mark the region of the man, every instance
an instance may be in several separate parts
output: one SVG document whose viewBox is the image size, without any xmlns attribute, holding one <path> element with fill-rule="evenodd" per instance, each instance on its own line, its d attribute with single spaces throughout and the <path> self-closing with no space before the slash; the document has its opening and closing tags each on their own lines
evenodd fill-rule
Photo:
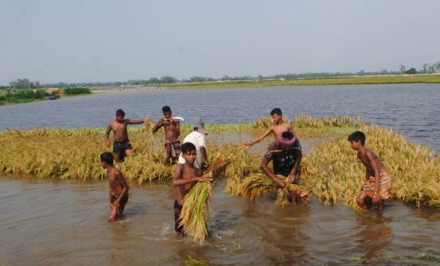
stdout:
<svg viewBox="0 0 440 266">
<path fill-rule="evenodd" d="M 244 149 L 248 149 L 253 145 L 260 142 L 265 139 L 268 135 L 272 133 L 274 135 L 275 141 L 277 140 L 282 133 L 283 132 L 288 131 L 294 133 L 294 132 L 290 124 L 291 123 L 284 122 L 282 118 L 282 113 L 281 109 L 277 108 L 276 108 L 271 111 L 271 116 L 274 123 L 275 124 L 270 127 L 261 135 L 254 140 L 244 144 Z M 274 144 L 276 143 L 273 143 L 269 146 L 269 150 Z"/>
<path fill-rule="evenodd" d="M 172 112 L 170 106 L 163 106 L 162 109 L 164 117 L 161 118 L 153 128 L 152 131 L 153 134 L 163 126 L 164 128 L 165 137 L 166 141 L 164 146 L 168 162 L 173 162 L 177 160 L 180 154 L 180 142 L 178 139 L 180 135 L 180 121 L 172 117 Z"/>
<path fill-rule="evenodd" d="M 204 122 L 200 119 L 199 121 L 195 123 L 193 127 L 193 131 L 184 138 L 183 143 L 185 143 L 189 142 L 195 145 L 197 154 L 197 157 L 194 163 L 194 167 L 198 169 L 204 169 L 202 170 L 209 168 L 209 163 L 208 161 L 205 143 L 205 136 L 206 132 L 204 129 Z M 180 164 L 184 164 L 185 160 L 183 158 L 180 154 L 178 163 Z"/>
<path fill-rule="evenodd" d="M 114 222 L 118 218 L 122 217 L 124 209 L 129 197 L 128 190 L 129 192 L 129 187 L 123 175 L 120 170 L 113 166 L 113 156 L 111 152 L 105 152 L 100 155 L 101 165 L 104 169 L 107 169 L 107 175 L 109 182 L 109 205 L 111 210 L 111 214 L 107 221 Z"/>
<path fill-rule="evenodd" d="M 384 201 L 388 199 L 392 198 L 392 182 L 391 177 L 381 160 L 374 152 L 367 148 L 365 146 L 366 137 L 364 133 L 360 131 L 356 131 L 349 136 L 348 139 L 353 150 L 357 151 L 357 157 L 362 162 L 366 169 L 364 183 L 361 189 L 361 192 L 357 198 L 357 203 L 359 207 L 365 210 L 369 209 L 368 201 L 372 201 L 373 207 L 379 211 L 383 210 Z"/>
<path fill-rule="evenodd" d="M 298 184 L 300 176 L 300 164 L 302 157 L 301 145 L 298 140 L 291 131 L 284 131 L 278 138 L 275 146 L 264 155 L 261 162 L 261 168 L 268 178 L 269 177 L 278 187 L 283 188 L 287 185 L 283 178 L 287 178 L 290 183 Z M 269 169 L 268 165 L 273 159 L 273 170 Z"/>
<path fill-rule="evenodd" d="M 126 113 L 121 109 L 116 110 L 116 116 L 115 120 L 111 121 L 108 126 L 106 132 L 106 139 L 108 148 L 110 148 L 111 143 L 109 137 L 111 131 L 113 131 L 114 142 L 113 147 L 113 154 L 115 161 L 119 162 L 123 160 L 125 156 L 130 156 L 131 154 L 132 147 L 129 141 L 127 130 L 127 124 L 143 124 L 145 120 L 136 120 L 124 119 Z"/>
<path fill-rule="evenodd" d="M 211 177 L 203 177 L 201 170 L 194 167 L 194 163 L 197 157 L 196 147 L 192 143 L 188 142 L 182 145 L 182 155 L 185 162 L 182 164 L 177 164 L 175 170 L 172 181 L 174 186 L 177 188 L 176 198 L 174 202 L 174 207 L 175 229 L 177 236 L 184 236 L 183 228 L 180 222 L 180 214 L 182 210 L 183 206 L 183 201 L 185 196 L 194 186 L 198 182 L 209 182 L 214 179 Z"/>
</svg>

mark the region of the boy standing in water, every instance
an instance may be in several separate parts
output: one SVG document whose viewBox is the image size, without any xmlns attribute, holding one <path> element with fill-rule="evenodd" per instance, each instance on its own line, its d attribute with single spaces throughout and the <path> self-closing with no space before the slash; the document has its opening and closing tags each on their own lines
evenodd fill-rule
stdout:
<svg viewBox="0 0 440 266">
<path fill-rule="evenodd" d="M 161 118 L 153 128 L 152 131 L 153 135 L 159 128 L 163 126 L 164 128 L 165 137 L 166 141 L 164 147 L 165 145 L 165 150 L 167 157 L 167 162 L 172 162 L 176 161 L 180 154 L 180 142 L 178 139 L 180 135 L 180 120 L 172 118 L 172 112 L 170 106 L 164 106 L 162 109 L 164 117 Z"/>
<path fill-rule="evenodd" d="M 364 133 L 357 131 L 348 136 L 348 141 L 350 141 L 352 149 L 358 151 L 357 156 L 366 168 L 365 181 L 362 187 L 360 195 L 357 198 L 357 205 L 363 209 L 368 209 L 367 200 L 372 200 L 374 208 L 380 211 L 383 209 L 383 201 L 392 197 L 391 192 L 392 187 L 391 178 L 379 157 L 370 150 L 364 147 L 366 138 Z"/>
<path fill-rule="evenodd" d="M 114 140 L 113 149 L 113 154 L 116 162 L 124 161 L 123 160 L 125 156 L 130 156 L 131 154 L 132 147 L 129 141 L 127 130 L 127 124 L 142 124 L 145 122 L 142 120 L 136 120 L 124 119 L 125 115 L 124 111 L 119 108 L 116 112 L 116 116 L 115 120 L 111 121 L 108 126 L 106 132 L 106 136 L 107 146 L 110 148 L 111 143 L 109 137 L 111 131 L 113 131 Z"/>
<path fill-rule="evenodd" d="M 175 232 L 179 236 L 183 236 L 183 228 L 180 222 L 179 216 L 183 207 L 183 200 L 185 196 L 193 187 L 197 182 L 208 182 L 214 179 L 210 177 L 202 177 L 202 173 L 201 170 L 194 167 L 194 163 L 197 157 L 197 154 L 195 145 L 189 142 L 182 144 L 182 156 L 185 161 L 185 164 L 177 164 L 175 170 L 173 177 L 173 184 L 177 189 L 177 195 L 174 204 Z"/>
<path fill-rule="evenodd" d="M 120 170 L 113 166 L 113 154 L 109 152 L 105 152 L 100 155 L 101 166 L 109 171 L 107 175 L 109 182 L 109 203 L 111 211 L 111 215 L 108 219 L 109 222 L 113 222 L 118 218 L 122 217 L 125 205 L 127 202 L 129 197 L 128 193 L 129 187 L 123 175 Z"/>
<path fill-rule="evenodd" d="M 295 134 L 290 123 L 284 122 L 282 118 L 282 113 L 281 109 L 277 108 L 276 108 L 271 111 L 271 116 L 274 123 L 274 125 L 270 126 L 265 132 L 254 140 L 244 144 L 244 149 L 248 149 L 253 145 L 260 142 L 266 138 L 269 134 L 273 133 L 276 142 L 283 132 L 287 131 L 292 132 L 295 136 Z M 268 147 L 270 151 L 271 147 L 275 145 L 275 142 Z"/>
</svg>

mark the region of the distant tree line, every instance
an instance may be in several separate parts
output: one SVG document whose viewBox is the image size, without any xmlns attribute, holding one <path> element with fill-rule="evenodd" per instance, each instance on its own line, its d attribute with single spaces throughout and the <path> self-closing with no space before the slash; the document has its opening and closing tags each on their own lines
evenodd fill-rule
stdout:
<svg viewBox="0 0 440 266">
<path fill-rule="evenodd" d="M 259 75 L 255 76 L 248 75 L 242 76 L 234 76 L 234 77 L 226 75 L 220 78 L 216 78 L 200 76 L 194 76 L 190 78 L 180 80 L 172 76 L 153 77 L 148 79 L 138 79 L 125 81 L 111 82 L 87 82 L 65 83 L 65 82 L 41 84 L 37 81 L 33 82 L 26 79 L 18 79 L 9 83 L 9 86 L 0 86 L 0 89 L 34 89 L 54 87 L 63 88 L 101 87 L 114 86 L 120 87 L 127 86 L 134 86 L 138 85 L 145 86 L 151 86 L 164 84 L 183 83 L 196 83 L 222 81 L 255 81 L 279 79 L 288 80 L 318 78 L 331 78 L 355 76 L 382 75 L 415 74 L 421 73 L 425 74 L 440 72 L 440 62 L 431 64 L 425 63 L 419 71 L 413 67 L 408 68 L 402 64 L 400 67 L 400 71 L 389 71 L 385 69 L 380 71 L 376 71 L 370 72 L 362 70 L 358 72 L 337 72 L 335 73 L 327 72 L 293 74 L 281 74 L 266 76 Z"/>
</svg>

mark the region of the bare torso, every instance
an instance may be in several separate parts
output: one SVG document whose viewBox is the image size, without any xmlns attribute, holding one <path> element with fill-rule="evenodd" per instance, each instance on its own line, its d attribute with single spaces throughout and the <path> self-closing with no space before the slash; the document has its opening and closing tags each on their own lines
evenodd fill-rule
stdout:
<svg viewBox="0 0 440 266">
<path fill-rule="evenodd" d="M 113 132 L 114 140 L 116 142 L 127 142 L 129 141 L 128 137 L 127 128 L 128 120 L 124 119 L 123 120 L 119 122 L 115 120 L 112 121 L 109 125 L 109 126 Z"/>
<path fill-rule="evenodd" d="M 375 172 L 373 168 L 371 160 L 368 157 L 372 158 L 373 162 L 376 166 L 378 169 L 379 173 L 382 173 L 386 171 L 386 169 L 377 155 L 370 150 L 366 148 L 364 152 L 358 152 L 357 156 L 364 165 L 366 168 L 366 177 L 367 179 L 370 175 L 371 176 L 375 177 Z"/>
<path fill-rule="evenodd" d="M 190 179 L 196 177 L 201 177 L 202 175 L 201 170 L 189 166 L 185 164 L 182 165 L 182 179 Z M 177 194 L 176 199 L 181 205 L 185 196 L 192 188 L 197 182 L 191 182 L 193 183 L 188 183 L 177 187 Z"/>
<path fill-rule="evenodd" d="M 171 141 L 177 140 L 180 135 L 180 124 L 179 120 L 177 120 L 170 118 L 171 119 L 162 118 L 162 124 L 164 128 L 165 138 L 166 140 Z"/>
<path fill-rule="evenodd" d="M 281 136 L 283 132 L 288 131 L 293 132 L 293 130 L 290 124 L 286 122 L 282 122 L 281 124 L 272 126 L 272 131 L 275 138 L 276 141 L 280 135 Z"/>
</svg>

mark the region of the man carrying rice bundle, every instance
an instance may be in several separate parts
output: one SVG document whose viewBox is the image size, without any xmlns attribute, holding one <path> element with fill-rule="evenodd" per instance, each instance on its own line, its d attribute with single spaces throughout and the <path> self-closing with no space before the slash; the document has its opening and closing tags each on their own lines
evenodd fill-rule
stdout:
<svg viewBox="0 0 440 266">
<path fill-rule="evenodd" d="M 267 177 L 268 177 L 279 187 L 278 192 L 278 196 L 281 196 L 283 189 L 288 188 L 289 184 L 298 184 L 300 176 L 300 164 L 302 157 L 301 145 L 295 134 L 289 131 L 285 131 L 278 137 L 275 145 L 269 150 L 266 153 L 263 157 L 261 163 L 261 168 Z M 302 195 L 295 195 L 297 191 L 290 191 L 289 201 L 292 202 L 297 197 Z M 269 161 L 273 161 L 273 171 L 268 167 Z"/>
<path fill-rule="evenodd" d="M 189 142 L 182 144 L 182 155 L 184 160 L 185 160 L 184 164 L 177 164 L 175 170 L 172 181 L 174 186 L 177 188 L 176 200 L 174 202 L 175 229 L 177 236 L 184 236 L 183 227 L 179 218 L 182 211 L 183 205 L 183 201 L 185 197 L 193 188 L 197 182 L 209 182 L 213 180 L 212 177 L 203 177 L 201 170 L 194 167 L 194 163 L 197 157 L 197 153 L 195 145 Z"/>
</svg>

